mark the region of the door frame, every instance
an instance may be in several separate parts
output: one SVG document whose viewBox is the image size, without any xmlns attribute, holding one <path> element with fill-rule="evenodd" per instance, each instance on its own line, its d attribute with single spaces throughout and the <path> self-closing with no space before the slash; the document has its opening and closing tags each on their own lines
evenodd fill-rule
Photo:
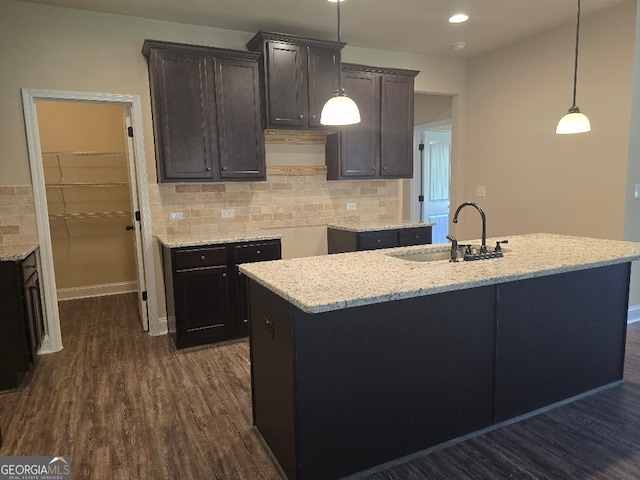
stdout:
<svg viewBox="0 0 640 480">
<path fill-rule="evenodd" d="M 156 336 L 165 332 L 160 324 L 158 316 L 153 243 L 151 228 L 151 215 L 147 179 L 141 104 L 140 96 L 136 95 L 26 89 L 21 88 L 31 174 L 35 204 L 36 221 L 40 253 L 40 265 L 44 295 L 44 304 L 47 323 L 47 332 L 39 353 L 50 353 L 63 349 L 56 288 L 50 288 L 55 285 L 54 267 L 45 188 L 42 154 L 37 117 L 36 101 L 41 100 L 90 102 L 123 105 L 130 110 L 133 127 L 135 133 L 133 138 L 135 157 L 128 162 L 134 161 L 139 203 L 142 220 L 141 225 L 143 262 L 147 280 L 147 305 L 149 317 L 149 333 Z"/>
</svg>

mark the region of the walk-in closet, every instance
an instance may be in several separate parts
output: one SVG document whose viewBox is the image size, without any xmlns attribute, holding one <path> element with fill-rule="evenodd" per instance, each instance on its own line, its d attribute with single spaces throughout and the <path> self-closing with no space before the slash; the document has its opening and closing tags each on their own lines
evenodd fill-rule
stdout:
<svg viewBox="0 0 640 480">
<path fill-rule="evenodd" d="M 64 101 L 37 101 L 37 110 L 56 285 L 59 300 L 137 291 L 137 269 L 127 142 L 124 109 L 122 105 Z"/>
</svg>

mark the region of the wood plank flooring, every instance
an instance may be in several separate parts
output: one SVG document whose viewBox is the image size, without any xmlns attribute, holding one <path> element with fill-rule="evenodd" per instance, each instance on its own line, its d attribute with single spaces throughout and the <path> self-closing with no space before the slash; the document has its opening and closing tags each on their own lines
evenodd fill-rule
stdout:
<svg viewBox="0 0 640 480">
<path fill-rule="evenodd" d="M 278 479 L 278 474 L 251 428 L 250 373 L 248 341 L 244 340 L 223 345 L 177 352 L 167 337 L 152 337 L 141 331 L 134 294 L 61 302 L 60 312 L 64 349 L 56 354 L 41 356 L 31 381 L 18 392 L 0 395 L 0 422 L 4 439 L 0 455 L 72 455 L 74 479 Z M 379 472 L 359 476 L 374 480 L 437 479 L 640 479 L 640 323 L 628 327 L 625 384 L 527 420 Z"/>
</svg>

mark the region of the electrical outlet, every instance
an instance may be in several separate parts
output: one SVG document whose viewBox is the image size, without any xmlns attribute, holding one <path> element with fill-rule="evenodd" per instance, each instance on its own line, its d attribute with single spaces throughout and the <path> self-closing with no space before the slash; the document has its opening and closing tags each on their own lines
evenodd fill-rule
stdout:
<svg viewBox="0 0 640 480">
<path fill-rule="evenodd" d="M 170 220 L 183 220 L 184 216 L 183 217 L 183 212 L 179 211 L 181 212 L 170 212 L 170 216 L 169 214 Z"/>
<path fill-rule="evenodd" d="M 636 199 L 640 199 L 640 184 L 635 184 L 634 191 L 634 198 Z"/>
<path fill-rule="evenodd" d="M 233 208 L 229 208 L 227 209 L 222 209 L 222 213 L 221 214 L 222 218 L 232 218 L 235 216 L 235 212 Z"/>
<path fill-rule="evenodd" d="M 477 186 L 476 195 L 478 197 L 486 197 L 486 187 L 484 186 Z"/>
<path fill-rule="evenodd" d="M 347 203 L 346 205 L 346 209 L 349 210 L 356 210 L 357 208 L 357 204 L 354 202 L 350 203 Z"/>
</svg>

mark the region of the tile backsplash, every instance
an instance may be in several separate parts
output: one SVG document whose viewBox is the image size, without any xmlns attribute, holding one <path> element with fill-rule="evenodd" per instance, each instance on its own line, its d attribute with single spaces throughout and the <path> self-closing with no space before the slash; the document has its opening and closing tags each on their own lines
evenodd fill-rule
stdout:
<svg viewBox="0 0 640 480">
<path fill-rule="evenodd" d="M 152 216 L 152 229 L 154 234 L 171 234 L 226 233 L 250 229 L 320 225 L 352 221 L 373 222 L 397 221 L 401 216 L 400 180 L 357 180 L 327 181 L 325 175 L 270 175 L 266 182 L 237 182 L 194 184 L 149 184 L 149 194 Z M 0 245 L 38 242 L 33 190 L 30 185 L 0 186 Z M 222 209 L 233 209 L 234 218 L 222 218 Z M 170 212 L 182 212 L 183 220 L 170 220 Z M 347 203 L 355 205 L 355 210 L 347 210 Z"/>
<path fill-rule="evenodd" d="M 258 228 L 318 225 L 350 221 L 383 222 L 398 220 L 401 215 L 400 180 L 355 180 L 327 181 L 325 175 L 270 175 L 266 182 L 239 182 L 192 184 L 150 184 L 149 188 L 152 216 L 153 234 L 173 234 L 223 233 Z M 234 218 L 222 218 L 222 209 L 233 209 Z M 183 217 L 180 221 L 170 219 L 171 212 L 181 212 Z M 347 203 L 355 205 L 355 209 L 347 210 Z"/>
<path fill-rule="evenodd" d="M 26 186 L 19 185 L 17 186 L 0 186 L 0 245 L 7 245 L 29 243 L 34 243 L 38 241 L 33 190 L 30 185 Z"/>
</svg>

